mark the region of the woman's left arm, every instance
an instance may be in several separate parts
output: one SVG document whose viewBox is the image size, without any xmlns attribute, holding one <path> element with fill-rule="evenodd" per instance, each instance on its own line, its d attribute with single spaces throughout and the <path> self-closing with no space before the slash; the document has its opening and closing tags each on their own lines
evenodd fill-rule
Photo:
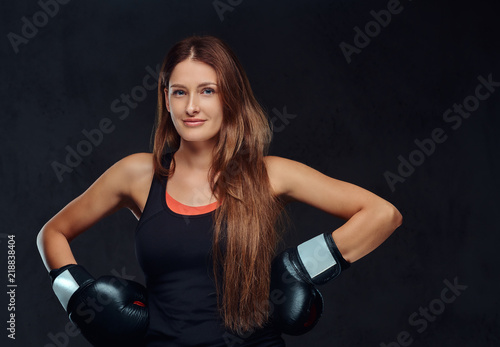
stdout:
<svg viewBox="0 0 500 347">
<path fill-rule="evenodd" d="M 283 197 L 288 201 L 300 201 L 347 221 L 342 226 L 332 232 L 332 236 L 340 252 L 346 261 L 351 263 L 361 258 L 371 252 L 386 240 L 402 222 L 402 215 L 392 204 L 367 190 L 355 185 L 329 177 L 314 169 L 299 162 L 275 156 L 266 156 L 265 160 L 272 188 L 276 194 Z M 323 232 L 318 229 L 318 234 Z"/>
</svg>

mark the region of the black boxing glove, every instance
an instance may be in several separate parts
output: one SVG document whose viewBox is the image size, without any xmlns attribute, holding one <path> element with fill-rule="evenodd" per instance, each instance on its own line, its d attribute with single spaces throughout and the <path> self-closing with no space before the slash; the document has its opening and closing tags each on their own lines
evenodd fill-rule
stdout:
<svg viewBox="0 0 500 347">
<path fill-rule="evenodd" d="M 146 289 L 139 283 L 112 276 L 102 276 L 96 280 L 80 265 L 71 264 L 49 272 L 52 279 L 52 289 L 67 312 L 71 321 L 80 329 L 83 336 L 94 346 L 139 346 L 143 340 L 149 323 Z"/>
<path fill-rule="evenodd" d="M 311 330 L 317 323 L 323 311 L 323 298 L 315 286 L 324 284 L 337 276 L 351 265 L 342 257 L 330 233 L 324 233 L 305 242 L 294 248 L 290 248 L 284 251 L 273 260 L 271 274 L 271 295 L 282 294 L 283 300 L 278 303 L 273 303 L 273 310 L 271 319 L 274 326 L 284 333 L 291 335 L 301 335 Z"/>
</svg>

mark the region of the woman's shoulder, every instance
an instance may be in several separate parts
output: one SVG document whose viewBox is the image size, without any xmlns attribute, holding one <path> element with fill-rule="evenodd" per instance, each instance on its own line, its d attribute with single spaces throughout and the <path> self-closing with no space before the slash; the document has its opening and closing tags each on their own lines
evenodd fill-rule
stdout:
<svg viewBox="0 0 500 347">
<path fill-rule="evenodd" d="M 268 171 L 275 175 L 286 174 L 286 170 L 294 170 L 305 165 L 299 162 L 289 159 L 283 157 L 275 156 L 264 156 L 264 162 Z"/>
<path fill-rule="evenodd" d="M 153 162 L 153 155 L 150 153 L 135 153 L 127 156 L 116 162 L 110 169 L 116 177 L 122 179 L 130 184 L 132 184 L 138 180 L 148 179 L 148 178 L 152 177 L 154 169 Z"/>
<path fill-rule="evenodd" d="M 128 202 L 127 205 L 138 219 L 139 218 L 144 208 L 154 174 L 153 155 L 150 153 L 136 153 L 127 156 L 115 163 L 116 180 L 121 182 L 121 192 Z"/>
<path fill-rule="evenodd" d="M 293 160 L 277 156 L 265 156 L 264 161 L 270 182 L 273 189 L 275 195 L 280 196 L 285 194 L 288 192 L 287 181 L 287 176 L 294 170 L 304 164 L 302 164 Z"/>
<path fill-rule="evenodd" d="M 292 199 L 299 197 L 299 195 L 303 195 L 304 192 L 309 191 L 312 183 L 317 183 L 317 185 L 323 185 L 327 183 L 331 183 L 331 179 L 327 176 L 307 165 L 294 160 L 276 156 L 265 156 L 264 160 L 270 181 L 274 191 L 277 195 L 286 196 Z"/>
<path fill-rule="evenodd" d="M 119 164 L 124 168 L 132 172 L 147 170 L 153 168 L 153 153 L 139 152 L 141 153 L 136 153 L 128 155 L 117 162 Z"/>
</svg>

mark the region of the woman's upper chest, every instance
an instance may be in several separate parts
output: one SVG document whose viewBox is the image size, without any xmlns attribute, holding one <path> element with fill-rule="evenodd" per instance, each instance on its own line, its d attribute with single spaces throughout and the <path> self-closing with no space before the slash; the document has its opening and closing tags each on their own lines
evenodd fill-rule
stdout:
<svg viewBox="0 0 500 347">
<path fill-rule="evenodd" d="M 182 204 L 190 206 L 204 206 L 213 203 L 217 200 L 213 193 L 212 193 L 208 179 L 208 173 L 189 172 L 186 170 L 176 170 L 173 175 L 173 176 L 168 179 L 166 185 L 166 191 L 171 197 Z"/>
</svg>

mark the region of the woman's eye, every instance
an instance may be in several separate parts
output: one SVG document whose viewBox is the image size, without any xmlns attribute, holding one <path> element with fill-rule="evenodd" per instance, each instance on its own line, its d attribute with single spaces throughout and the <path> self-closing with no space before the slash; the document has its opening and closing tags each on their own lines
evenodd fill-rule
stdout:
<svg viewBox="0 0 500 347">
<path fill-rule="evenodd" d="M 174 95 L 180 96 L 185 94 L 181 94 L 185 92 L 181 90 L 180 90 L 176 90 L 171 93 Z"/>
<path fill-rule="evenodd" d="M 210 95 L 215 93 L 216 92 L 212 89 L 209 88 L 205 89 L 203 91 L 206 95 Z M 207 94 L 204 92 L 209 92 L 209 94 Z"/>
</svg>

